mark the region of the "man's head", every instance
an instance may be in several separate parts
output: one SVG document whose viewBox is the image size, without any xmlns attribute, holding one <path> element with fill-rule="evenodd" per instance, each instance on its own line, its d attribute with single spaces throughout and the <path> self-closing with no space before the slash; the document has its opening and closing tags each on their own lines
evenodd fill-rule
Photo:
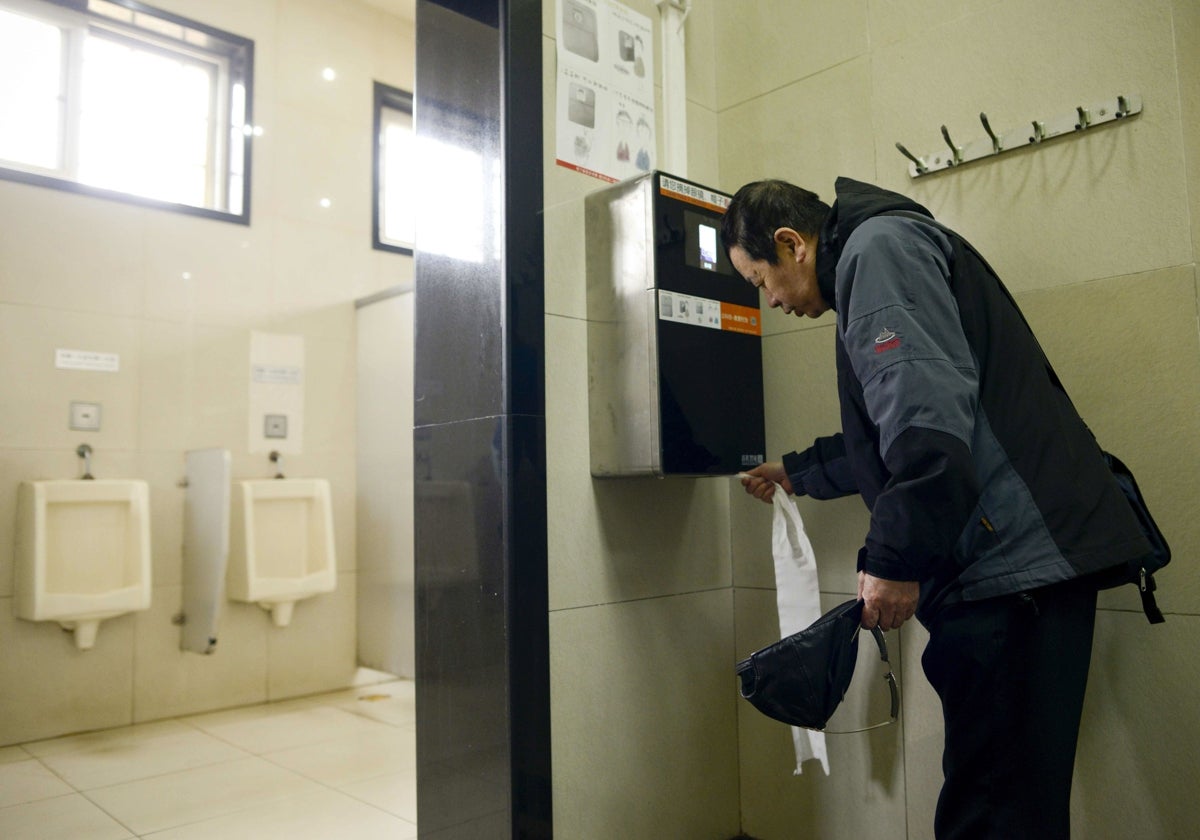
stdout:
<svg viewBox="0 0 1200 840">
<path fill-rule="evenodd" d="M 830 209 L 816 194 L 781 180 L 768 180 L 744 185 L 735 195 L 722 220 L 722 241 L 734 267 L 747 281 L 764 292 L 769 306 L 783 308 L 785 313 L 817 317 L 831 306 L 821 295 L 816 280 L 816 250 L 818 235 Z"/>
</svg>

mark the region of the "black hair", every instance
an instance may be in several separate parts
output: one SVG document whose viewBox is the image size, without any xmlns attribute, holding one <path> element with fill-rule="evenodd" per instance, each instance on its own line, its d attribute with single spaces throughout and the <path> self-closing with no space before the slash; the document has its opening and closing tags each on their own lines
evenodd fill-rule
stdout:
<svg viewBox="0 0 1200 840">
<path fill-rule="evenodd" d="M 727 252 L 734 246 L 740 246 L 752 260 L 766 260 L 771 266 L 779 262 L 774 240 L 774 232 L 781 227 L 788 227 L 808 236 L 817 237 L 830 211 L 830 206 L 823 202 L 815 193 L 781 180 L 765 180 L 746 184 L 737 191 L 723 217 L 721 235 L 723 244 Z"/>
</svg>

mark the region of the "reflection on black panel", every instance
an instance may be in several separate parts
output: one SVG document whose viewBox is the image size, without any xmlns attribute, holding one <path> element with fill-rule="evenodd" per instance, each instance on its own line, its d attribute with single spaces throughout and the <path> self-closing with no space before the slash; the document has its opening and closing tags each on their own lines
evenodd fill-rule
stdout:
<svg viewBox="0 0 1200 840">
<path fill-rule="evenodd" d="M 682 324 L 659 321 L 660 388 L 662 435 L 662 466 L 664 474 L 732 474 L 756 466 L 766 451 L 762 395 L 761 342 L 759 337 Z"/>
</svg>

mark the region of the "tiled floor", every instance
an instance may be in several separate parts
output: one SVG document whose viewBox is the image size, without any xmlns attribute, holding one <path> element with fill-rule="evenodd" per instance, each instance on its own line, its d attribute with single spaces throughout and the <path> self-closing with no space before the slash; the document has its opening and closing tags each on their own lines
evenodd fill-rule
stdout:
<svg viewBox="0 0 1200 840">
<path fill-rule="evenodd" d="M 153 838 L 157 840 L 207 840 L 340 838 L 406 840 L 417 837 L 414 687 L 411 681 L 389 681 L 318 696 L 0 748 L 0 838 L 12 840 L 119 840 L 123 838 Z"/>
</svg>

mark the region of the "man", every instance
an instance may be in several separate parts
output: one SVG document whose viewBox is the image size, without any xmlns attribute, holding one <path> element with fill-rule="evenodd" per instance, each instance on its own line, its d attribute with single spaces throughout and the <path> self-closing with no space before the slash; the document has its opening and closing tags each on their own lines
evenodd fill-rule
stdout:
<svg viewBox="0 0 1200 840">
<path fill-rule="evenodd" d="M 1075 410 L 1015 303 L 986 262 L 962 238 L 934 221 L 927 209 L 896 193 L 841 177 L 832 209 L 809 191 L 781 181 L 752 182 L 738 191 L 724 217 L 722 239 L 735 269 L 785 313 L 813 317 L 836 310 L 836 354 L 842 433 L 755 469 L 742 481 L 748 493 L 769 502 L 776 488 L 823 499 L 859 493 L 872 513 L 858 563 L 864 628 L 897 629 L 915 614 L 931 635 L 921 663 L 944 708 L 944 782 L 934 823 L 937 838 L 1068 838 L 1071 778 L 1092 642 L 1098 577 L 1150 550 L 1084 422 Z"/>
</svg>

